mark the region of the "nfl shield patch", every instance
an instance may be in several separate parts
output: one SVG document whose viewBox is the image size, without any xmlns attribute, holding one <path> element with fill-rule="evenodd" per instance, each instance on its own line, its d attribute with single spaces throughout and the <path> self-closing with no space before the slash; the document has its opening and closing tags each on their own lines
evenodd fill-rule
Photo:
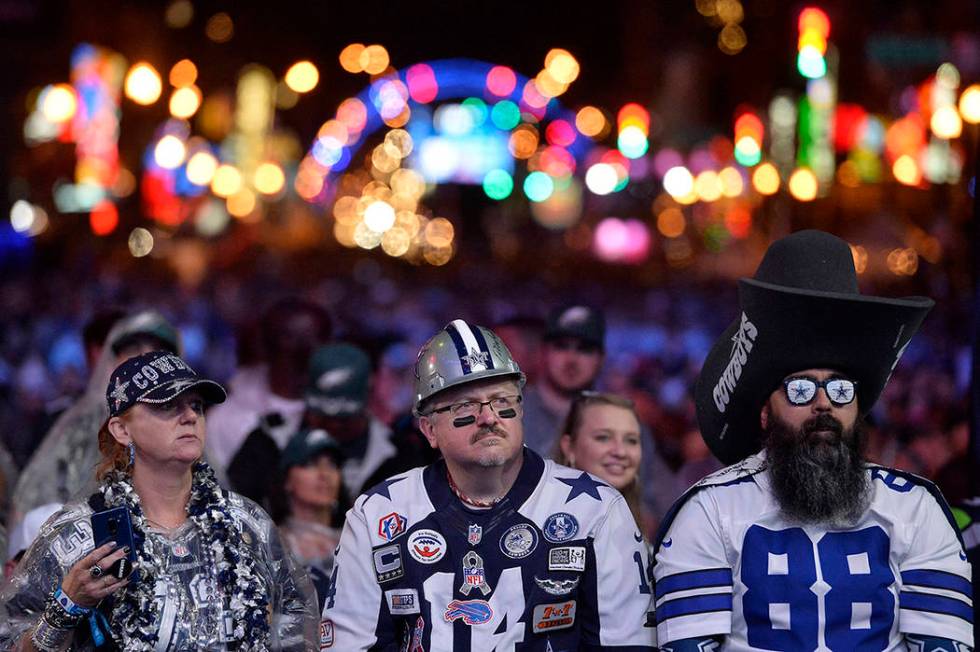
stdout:
<svg viewBox="0 0 980 652">
<path fill-rule="evenodd" d="M 470 524 L 468 527 L 468 543 L 471 545 L 477 545 L 481 542 L 482 538 L 482 526 L 475 524 Z"/>
</svg>

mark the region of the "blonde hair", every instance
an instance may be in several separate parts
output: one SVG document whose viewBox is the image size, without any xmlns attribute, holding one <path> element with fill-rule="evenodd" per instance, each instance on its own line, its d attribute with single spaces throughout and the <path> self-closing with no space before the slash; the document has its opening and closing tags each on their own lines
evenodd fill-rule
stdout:
<svg viewBox="0 0 980 652">
<path fill-rule="evenodd" d="M 560 444 L 562 436 L 568 435 L 573 445 L 578 436 L 578 431 L 581 426 L 586 409 L 590 407 L 607 405 L 621 408 L 630 412 L 640 424 L 633 400 L 626 397 L 611 393 L 605 393 L 590 391 L 583 391 L 578 394 L 572 403 L 561 430 L 554 457 L 555 462 L 568 466 L 573 466 L 565 455 Z M 640 485 L 641 473 L 639 468 L 635 477 L 630 483 L 620 491 L 624 497 L 637 525 L 641 527 L 641 513 L 640 504 L 641 492 Z"/>
<path fill-rule="evenodd" d="M 116 441 L 109 430 L 108 419 L 98 432 L 98 444 L 101 458 L 96 468 L 96 481 L 102 482 L 112 471 L 121 471 L 125 472 L 129 470 L 129 448 Z"/>
</svg>

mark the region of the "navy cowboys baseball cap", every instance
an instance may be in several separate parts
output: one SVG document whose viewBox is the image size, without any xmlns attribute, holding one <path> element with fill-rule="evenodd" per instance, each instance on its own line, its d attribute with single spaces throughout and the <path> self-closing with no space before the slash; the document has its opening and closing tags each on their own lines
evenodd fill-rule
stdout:
<svg viewBox="0 0 980 652">
<path fill-rule="evenodd" d="M 154 404 L 164 403 L 191 389 L 198 391 L 207 405 L 222 403 L 227 397 L 223 387 L 215 381 L 201 377 L 182 359 L 170 352 L 157 350 L 132 357 L 116 367 L 111 376 L 106 392 L 110 418 L 122 414 L 138 402 Z"/>
</svg>

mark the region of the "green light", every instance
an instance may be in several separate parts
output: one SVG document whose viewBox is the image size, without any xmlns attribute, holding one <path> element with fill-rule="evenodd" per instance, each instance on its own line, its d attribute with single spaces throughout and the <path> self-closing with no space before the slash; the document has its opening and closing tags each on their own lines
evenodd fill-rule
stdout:
<svg viewBox="0 0 980 652">
<path fill-rule="evenodd" d="M 750 137 L 744 137 L 739 140 L 734 149 L 734 156 L 737 162 L 743 166 L 750 167 L 757 165 L 761 161 L 762 153 L 758 143 Z"/>
<path fill-rule="evenodd" d="M 502 130 L 510 130 L 517 126 L 520 121 L 520 111 L 518 107 L 515 103 L 508 100 L 504 100 L 495 104 L 491 112 L 491 119 L 496 127 Z"/>
<path fill-rule="evenodd" d="M 823 56 L 818 49 L 811 46 L 805 46 L 799 52 L 797 62 L 798 70 L 802 76 L 811 79 L 817 79 L 826 75 L 827 70 L 826 63 Z"/>
<path fill-rule="evenodd" d="M 484 178 L 483 183 L 483 188 L 488 197 L 495 200 L 501 200 L 509 196 L 513 189 L 513 180 L 510 174 L 504 170 L 500 169 L 493 169 L 488 172 Z"/>
<path fill-rule="evenodd" d="M 554 183 L 550 176 L 543 172 L 537 171 L 529 174 L 524 181 L 524 191 L 526 195 L 531 201 L 540 202 L 547 200 L 552 194 L 554 190 Z"/>
<path fill-rule="evenodd" d="M 485 103 L 481 99 L 474 97 L 470 97 L 463 100 L 462 105 L 468 109 L 473 117 L 473 122 L 475 128 L 485 123 L 489 114 L 489 111 Z"/>
</svg>

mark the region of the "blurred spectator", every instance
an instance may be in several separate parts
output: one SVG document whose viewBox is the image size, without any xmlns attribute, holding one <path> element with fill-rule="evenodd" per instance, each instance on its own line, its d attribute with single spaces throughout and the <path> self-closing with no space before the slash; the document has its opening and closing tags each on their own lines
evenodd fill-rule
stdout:
<svg viewBox="0 0 980 652">
<path fill-rule="evenodd" d="M 30 546 L 49 517 L 61 509 L 62 503 L 49 503 L 37 507 L 29 511 L 20 522 L 10 532 L 9 539 L 2 549 L 6 554 L 6 561 L 4 569 L 4 577 L 9 578 L 17 564 Z"/>
<path fill-rule="evenodd" d="M 515 316 L 497 323 L 492 329 L 503 341 L 527 378 L 527 382 L 533 384 L 538 380 L 541 354 L 540 350 L 545 323 L 536 317 L 520 316 Z"/>
<path fill-rule="evenodd" d="M 584 305 L 572 305 L 556 309 L 549 315 L 544 333 L 539 380 L 526 387 L 523 393 L 525 444 L 546 458 L 554 453 L 562 422 L 569 410 L 572 401 L 581 391 L 591 389 L 598 379 L 604 361 L 605 317 L 598 309 Z"/>
<path fill-rule="evenodd" d="M 350 507 L 350 499 L 340 472 L 343 456 L 337 443 L 323 430 L 302 429 L 292 438 L 282 454 L 279 464 L 277 478 L 272 490 L 272 516 L 279 526 L 284 543 L 299 563 L 309 570 L 316 586 L 322 609 L 326 594 L 327 583 L 333 567 L 334 553 L 338 543 L 346 512 Z"/>
<path fill-rule="evenodd" d="M 142 311 L 120 321 L 110 331 L 98 362 L 93 368 L 85 394 L 55 422 L 23 471 L 14 494 L 13 514 L 8 523 L 15 524 L 23 514 L 40 505 L 56 502 L 66 502 L 91 484 L 95 467 L 100 458 L 97 434 L 108 416 L 106 389 L 112 370 L 127 358 L 153 350 L 166 350 L 179 355 L 181 347 L 177 330 L 161 315 L 153 311 Z"/>
<path fill-rule="evenodd" d="M 262 343 L 265 363 L 241 369 L 229 382 L 229 396 L 227 401 L 211 409 L 208 414 L 209 436 L 207 443 L 208 460 L 220 471 L 225 471 L 250 433 L 261 425 L 281 450 L 299 427 L 305 406 L 302 396 L 310 357 L 316 347 L 329 341 L 332 333 L 332 322 L 327 312 L 314 302 L 291 298 L 278 301 L 267 310 L 262 320 Z"/>
<path fill-rule="evenodd" d="M 640 481 L 639 474 L 642 451 L 641 427 L 632 401 L 627 398 L 613 394 L 583 391 L 573 401 L 563 427 L 555 460 L 559 463 L 588 472 L 607 482 L 624 496 L 636 522 L 643 532 L 648 532 L 650 519 L 642 513 L 640 501 Z"/>
</svg>

